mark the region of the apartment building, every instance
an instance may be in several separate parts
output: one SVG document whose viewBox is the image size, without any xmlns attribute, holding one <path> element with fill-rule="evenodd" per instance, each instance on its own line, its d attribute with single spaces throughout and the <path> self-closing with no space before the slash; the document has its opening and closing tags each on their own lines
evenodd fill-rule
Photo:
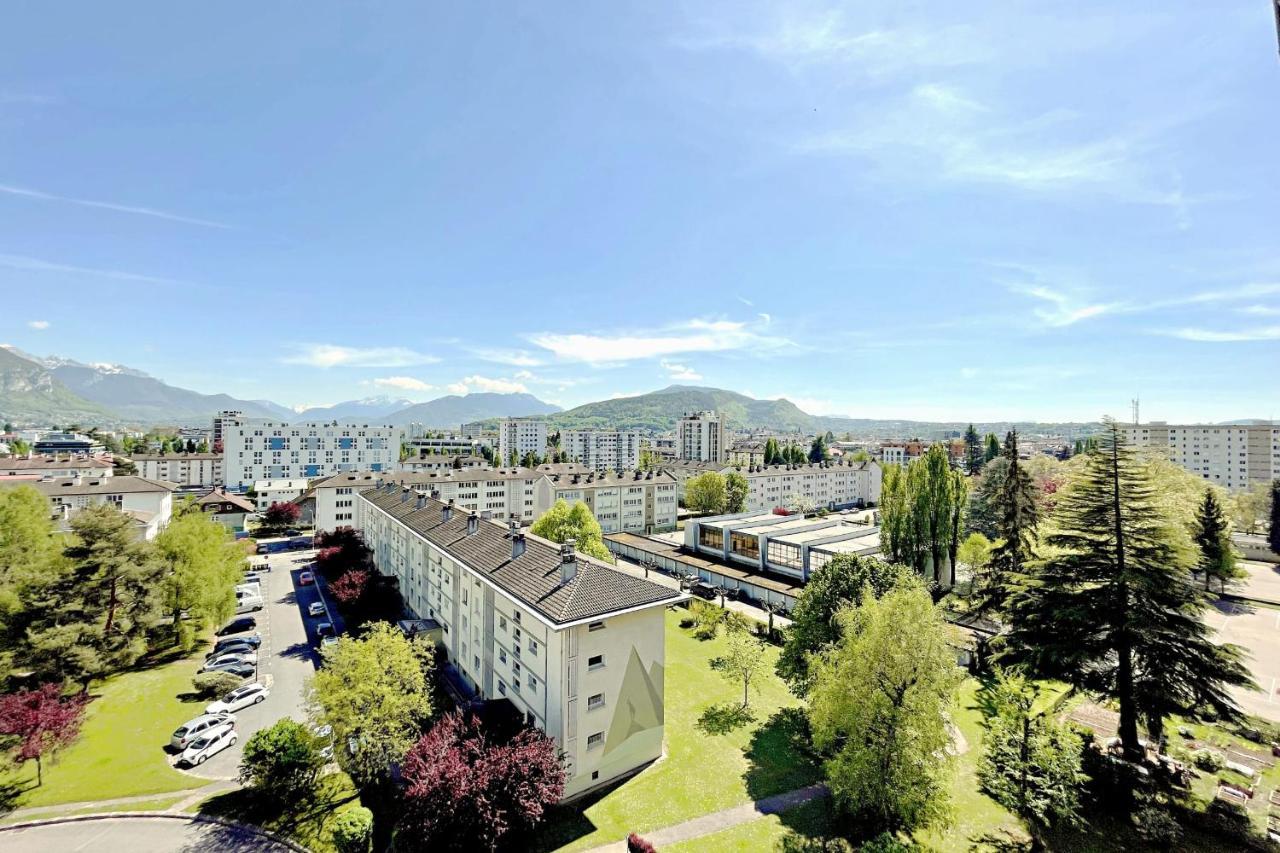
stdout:
<svg viewBox="0 0 1280 853">
<path fill-rule="evenodd" d="M 544 473 L 535 483 L 535 516 L 540 515 L 561 499 L 571 503 L 582 501 L 592 510 L 604 533 L 629 532 L 647 534 L 675 530 L 677 521 L 679 486 L 674 476 L 662 471 L 637 471 L 624 472 L 578 473 Z"/>
<path fill-rule="evenodd" d="M 639 467 L 641 444 L 641 437 L 639 431 L 595 430 L 564 430 L 561 434 L 561 450 L 567 454 L 569 459 L 597 471 L 633 469 Z"/>
<path fill-rule="evenodd" d="M 689 479 L 711 470 L 724 474 L 735 471 L 747 479 L 749 487 L 747 509 L 751 511 L 768 511 L 775 508 L 800 509 L 843 509 L 853 507 L 879 505 L 883 467 L 874 461 L 856 462 L 842 459 L 828 462 L 793 465 L 776 465 L 736 466 L 706 463 L 679 462 L 664 465 L 664 469 L 676 477 L 681 486 Z"/>
<path fill-rule="evenodd" d="M 392 471 L 398 462 L 403 430 L 393 425 L 346 425 L 310 422 L 293 424 L 263 419 L 228 419 L 223 421 L 222 434 L 225 484 L 231 488 L 243 490 L 257 480 L 300 479 L 323 477 L 344 471 Z"/>
<path fill-rule="evenodd" d="M 299 498 L 307 492 L 309 481 L 304 478 L 283 478 L 271 480 L 259 480 L 252 483 L 253 499 L 259 512 L 265 512 L 273 503 L 289 503 Z"/>
<path fill-rule="evenodd" d="M 171 483 L 150 480 L 136 476 L 99 477 L 95 476 L 48 479 L 32 481 L 15 478 L 0 478 L 0 488 L 13 488 L 29 486 L 37 490 L 49 500 L 53 514 L 58 518 L 61 529 L 66 530 L 75 514 L 87 507 L 109 503 L 133 518 L 138 538 L 151 540 L 168 524 L 172 514 L 172 497 L 176 487 Z"/>
<path fill-rule="evenodd" d="M 1184 469 L 1214 484 L 1230 490 L 1245 489 L 1256 483 L 1265 483 L 1280 478 L 1280 426 L 1274 423 L 1238 425 L 1184 424 L 1172 425 L 1161 422 L 1120 426 L 1121 433 L 1130 445 L 1163 453 Z"/>
<path fill-rule="evenodd" d="M 677 423 L 676 446 L 677 458 L 683 460 L 709 462 L 727 462 L 726 426 L 724 418 L 712 410 L 687 414 Z"/>
<path fill-rule="evenodd" d="M 417 617 L 437 623 L 450 667 L 480 699 L 506 701 L 556 742 L 566 761 L 565 797 L 574 796 L 629 774 L 662 756 L 664 745 L 664 608 L 688 597 L 680 592 L 642 580 L 575 552 L 572 544 L 560 545 L 483 518 L 419 491 L 390 482 L 356 492 L 356 524 L 363 532 L 379 572 L 397 578 L 407 606 Z"/>
<path fill-rule="evenodd" d="M 169 481 L 180 486 L 192 486 L 210 488 L 223 485 L 223 456 L 217 453 L 182 453 L 165 455 L 155 454 L 136 454 L 131 457 L 139 475 L 148 479 Z"/>
<path fill-rule="evenodd" d="M 83 456 L 22 456 L 22 457 L 0 457 L 0 478 L 10 477 L 28 479 L 81 477 L 112 477 L 114 470 L 112 462 L 99 458 Z"/>
<path fill-rule="evenodd" d="M 531 452 L 540 456 L 545 455 L 547 446 L 548 426 L 546 421 L 529 419 L 504 419 L 499 422 L 498 436 L 499 440 L 498 458 L 501 463 L 509 463 L 513 458 L 518 462 Z"/>
<path fill-rule="evenodd" d="M 434 434 L 409 438 L 406 443 L 408 449 L 411 454 L 418 457 L 434 455 L 470 455 L 478 453 L 479 441 L 473 438 L 458 435 Z"/>
<path fill-rule="evenodd" d="M 420 472 L 441 471 L 458 468 L 469 469 L 489 467 L 489 463 L 484 457 L 463 455 L 456 456 L 434 455 L 406 458 L 399 463 L 398 470 L 409 472 Z"/>
<path fill-rule="evenodd" d="M 81 454 L 90 456 L 105 453 L 105 446 L 96 438 L 77 433 L 63 432 L 46 432 L 33 442 L 32 449 L 36 455 Z"/>
<path fill-rule="evenodd" d="M 243 411 L 225 410 L 215 415 L 212 421 L 212 429 L 211 434 L 212 440 L 211 449 L 216 452 L 225 448 L 224 441 L 224 434 L 227 423 L 244 419 Z"/>
</svg>

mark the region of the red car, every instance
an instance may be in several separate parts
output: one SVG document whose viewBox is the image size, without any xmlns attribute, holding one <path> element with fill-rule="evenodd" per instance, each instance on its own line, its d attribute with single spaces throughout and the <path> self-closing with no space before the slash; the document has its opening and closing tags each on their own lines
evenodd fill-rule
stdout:
<svg viewBox="0 0 1280 853">
<path fill-rule="evenodd" d="M 310 571 L 302 571 L 299 576 L 299 585 L 305 586 L 314 583 L 314 574 Z"/>
</svg>

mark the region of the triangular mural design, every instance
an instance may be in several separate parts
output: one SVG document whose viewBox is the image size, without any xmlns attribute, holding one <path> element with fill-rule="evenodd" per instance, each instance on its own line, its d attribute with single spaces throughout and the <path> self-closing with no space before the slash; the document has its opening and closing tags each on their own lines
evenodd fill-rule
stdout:
<svg viewBox="0 0 1280 853">
<path fill-rule="evenodd" d="M 654 678 L 645 668 L 637 652 L 633 647 L 628 663 L 606 739 L 604 754 L 608 754 L 635 734 L 663 725 L 664 711 L 662 688 L 662 666 L 655 663 L 656 687 Z"/>
</svg>

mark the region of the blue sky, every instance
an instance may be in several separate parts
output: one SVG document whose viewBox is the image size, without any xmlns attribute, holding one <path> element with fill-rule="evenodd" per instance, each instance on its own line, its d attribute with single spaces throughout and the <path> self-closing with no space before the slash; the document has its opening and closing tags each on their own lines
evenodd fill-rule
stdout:
<svg viewBox="0 0 1280 853">
<path fill-rule="evenodd" d="M 564 406 L 681 383 L 728 387 L 761 397 L 786 396 L 813 413 L 933 419 L 1094 419 L 1141 395 L 1146 419 L 1201 420 L 1280 416 L 1280 257 L 1276 241 L 1280 80 L 1275 25 L 1263 0 L 1175 1 L 1140 10 L 1106 2 L 1067 4 L 780 3 L 434 4 L 22 4 L 7 10 L 0 53 L 0 340 L 29 351 L 134 366 L 182 386 L 303 406 L 386 393 L 422 400 L 461 390 L 524 390 Z"/>
</svg>

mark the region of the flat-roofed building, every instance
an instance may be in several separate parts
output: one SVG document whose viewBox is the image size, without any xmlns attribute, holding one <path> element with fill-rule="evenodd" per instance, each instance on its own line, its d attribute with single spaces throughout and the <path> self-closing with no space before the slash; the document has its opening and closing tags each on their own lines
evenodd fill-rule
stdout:
<svg viewBox="0 0 1280 853">
<path fill-rule="evenodd" d="M 253 499 L 259 512 L 266 511 L 273 503 L 289 503 L 300 497 L 308 491 L 309 480 L 300 478 L 287 479 L 261 480 L 253 482 Z"/>
<path fill-rule="evenodd" d="M 323 477 L 345 471 L 392 471 L 399 459 L 403 429 L 394 425 L 344 424 L 308 422 L 289 423 L 263 419 L 228 419 L 221 420 L 225 484 L 240 491 L 257 480 L 268 480 Z"/>
<path fill-rule="evenodd" d="M 1193 474 L 1209 482 L 1233 491 L 1246 489 L 1255 484 L 1267 483 L 1280 478 L 1280 425 L 1271 423 L 1226 425 L 1220 424 L 1170 424 L 1153 422 L 1139 425 L 1122 425 L 1118 428 L 1128 444 L 1166 455 L 1173 462 Z"/>
<path fill-rule="evenodd" d="M 678 459 L 693 461 L 722 463 L 727 460 L 728 448 L 726 442 L 726 426 L 724 417 L 713 410 L 693 413 L 687 413 L 677 422 L 675 450 Z"/>
<path fill-rule="evenodd" d="M 829 462 L 794 465 L 736 466 L 702 462 L 679 462 L 664 464 L 663 469 L 673 474 L 682 485 L 690 479 L 708 471 L 726 474 L 735 470 L 747 479 L 749 487 L 747 505 L 748 511 L 761 511 L 779 508 L 794 510 L 808 510 L 824 508 L 832 510 L 879 505 L 881 489 L 882 467 L 874 461 L 856 462 L 842 459 Z"/>
<path fill-rule="evenodd" d="M 373 563 L 381 573 L 395 577 L 411 615 L 437 623 L 451 673 L 481 699 L 508 701 L 528 722 L 554 739 L 565 757 L 567 798 L 610 783 L 661 757 L 664 748 L 665 608 L 688 597 L 678 591 L 637 578 L 557 544 L 486 519 L 409 487 L 387 483 L 355 492 L 355 521 L 372 551 Z"/>
<path fill-rule="evenodd" d="M 772 513 L 750 512 L 686 520 L 685 547 L 692 552 L 710 555 L 729 562 L 736 562 L 760 571 L 780 574 L 806 582 L 814 568 L 814 557 L 821 553 L 820 564 L 824 564 L 835 553 L 845 550 L 844 543 L 849 543 L 850 552 L 871 555 L 879 554 L 878 528 L 867 524 L 851 523 L 838 514 L 825 517 L 783 516 Z"/>
<path fill-rule="evenodd" d="M 532 453 L 540 457 L 546 454 L 548 431 L 547 422 L 543 420 L 508 418 L 500 421 L 498 431 L 498 462 L 503 463 L 519 463 L 527 454 Z"/>
<path fill-rule="evenodd" d="M 629 470 L 639 467 L 641 444 L 641 437 L 639 431 L 613 430 L 563 430 L 561 434 L 561 450 L 567 453 L 569 459 L 599 471 Z"/>
<path fill-rule="evenodd" d="M 137 470 L 139 475 L 151 479 L 159 479 L 185 486 L 214 487 L 224 484 L 222 455 L 215 453 L 182 453 L 178 454 L 135 454 L 131 459 Z"/>
</svg>

